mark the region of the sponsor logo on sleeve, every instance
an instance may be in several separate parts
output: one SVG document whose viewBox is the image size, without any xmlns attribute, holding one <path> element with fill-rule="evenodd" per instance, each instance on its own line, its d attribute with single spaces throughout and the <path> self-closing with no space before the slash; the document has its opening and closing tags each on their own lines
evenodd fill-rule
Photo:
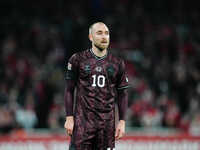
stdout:
<svg viewBox="0 0 200 150">
<path fill-rule="evenodd" d="M 128 77 L 126 77 L 126 82 L 128 82 Z"/>
<path fill-rule="evenodd" d="M 68 65 L 67 69 L 70 70 L 72 69 L 72 64 L 70 63 L 68 63 Z"/>
</svg>

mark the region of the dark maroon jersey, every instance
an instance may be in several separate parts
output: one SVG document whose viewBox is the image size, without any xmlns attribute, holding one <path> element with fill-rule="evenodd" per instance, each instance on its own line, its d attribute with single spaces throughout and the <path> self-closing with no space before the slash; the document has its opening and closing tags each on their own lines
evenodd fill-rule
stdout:
<svg viewBox="0 0 200 150">
<path fill-rule="evenodd" d="M 95 118 L 99 120 L 111 119 L 113 114 L 115 104 L 115 100 L 117 96 L 117 90 L 128 88 L 128 78 L 126 72 L 124 61 L 119 58 L 115 57 L 108 52 L 106 56 L 100 58 L 95 55 L 91 49 L 84 51 L 75 54 L 69 59 L 67 67 L 67 73 L 66 77 L 67 81 L 73 81 L 77 88 L 76 101 L 75 116 L 81 112 L 88 119 L 93 119 Z"/>
</svg>

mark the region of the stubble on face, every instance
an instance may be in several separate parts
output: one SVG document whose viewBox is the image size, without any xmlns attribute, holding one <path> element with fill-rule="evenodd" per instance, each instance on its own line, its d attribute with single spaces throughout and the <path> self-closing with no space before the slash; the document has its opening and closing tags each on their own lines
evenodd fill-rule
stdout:
<svg viewBox="0 0 200 150">
<path fill-rule="evenodd" d="M 102 51 L 108 48 L 109 44 L 110 37 L 109 36 L 109 31 L 106 25 L 102 23 L 96 23 L 98 24 L 94 24 L 92 28 L 92 34 L 91 32 L 93 40 L 93 42 L 92 40 L 94 46 L 100 51 Z"/>
</svg>

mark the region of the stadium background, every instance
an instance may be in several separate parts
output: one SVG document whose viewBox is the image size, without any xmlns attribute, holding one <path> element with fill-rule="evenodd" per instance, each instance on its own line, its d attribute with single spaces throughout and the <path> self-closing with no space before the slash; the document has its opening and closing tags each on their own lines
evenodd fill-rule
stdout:
<svg viewBox="0 0 200 150">
<path fill-rule="evenodd" d="M 200 127 L 200 107 L 199 103 L 200 93 L 200 62 L 199 58 L 200 54 L 200 7 L 195 0 L 186 1 L 178 0 L 174 1 L 170 0 L 153 0 L 149 1 L 141 0 L 85 0 L 80 2 L 71 0 L 47 1 L 19 0 L 1 0 L 0 3 L 0 150 L 7 150 L 13 144 L 11 138 L 17 137 L 26 143 L 28 139 L 34 141 L 33 137 L 37 137 L 36 143 L 43 140 L 51 140 L 58 136 L 61 142 L 65 143 L 65 132 L 63 127 L 65 116 L 63 96 L 64 88 L 65 65 L 68 59 L 73 53 L 87 49 L 90 45 L 88 38 L 88 29 L 89 25 L 97 21 L 103 21 L 109 26 L 111 33 L 110 51 L 116 55 L 125 59 L 131 87 L 129 90 L 129 107 L 127 117 L 127 135 L 122 141 L 137 142 L 129 144 L 129 148 L 132 149 L 134 144 L 138 146 L 138 150 L 152 150 L 157 149 L 161 150 L 170 149 L 165 145 L 173 145 L 172 141 L 176 141 L 175 145 L 172 149 L 176 150 L 182 146 L 187 145 L 183 149 L 193 150 L 200 149 L 199 143 Z M 150 143 L 148 147 L 142 147 L 143 143 Z M 180 140 L 187 142 L 180 144 Z M 47 136 L 51 139 L 42 139 Z M 56 149 L 62 150 L 64 146 Z M 160 139 L 160 137 L 166 137 L 166 139 Z M 14 143 L 16 150 L 18 145 Z"/>
</svg>

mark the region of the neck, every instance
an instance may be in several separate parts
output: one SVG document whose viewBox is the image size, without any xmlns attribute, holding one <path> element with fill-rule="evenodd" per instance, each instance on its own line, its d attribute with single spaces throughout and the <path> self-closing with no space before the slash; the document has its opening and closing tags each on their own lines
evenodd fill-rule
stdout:
<svg viewBox="0 0 200 150">
<path fill-rule="evenodd" d="M 92 50 L 94 54 L 98 57 L 102 57 L 106 55 L 107 53 L 107 49 L 103 49 L 102 51 L 97 48 L 98 47 L 92 46 Z"/>
</svg>

